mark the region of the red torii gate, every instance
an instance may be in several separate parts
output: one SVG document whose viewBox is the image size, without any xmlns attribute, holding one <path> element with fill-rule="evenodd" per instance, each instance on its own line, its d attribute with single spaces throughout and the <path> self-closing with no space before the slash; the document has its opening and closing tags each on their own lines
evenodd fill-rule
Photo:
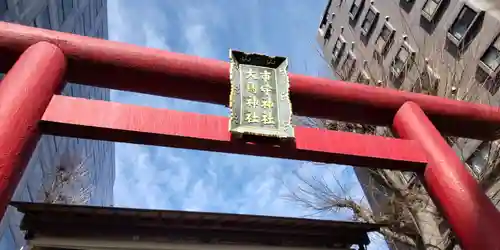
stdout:
<svg viewBox="0 0 500 250">
<path fill-rule="evenodd" d="M 228 118 L 70 97 L 57 95 L 62 89 L 64 80 L 87 85 L 228 105 L 230 88 L 228 63 L 114 42 L 0 22 L 0 67 L 3 72 L 8 72 L 0 85 L 0 213 L 3 215 L 38 140 L 41 134 L 45 134 L 174 147 L 334 163 L 376 168 L 385 168 L 421 172 L 427 189 L 465 248 L 469 250 L 500 249 L 500 214 L 440 134 L 487 140 L 500 139 L 500 111 L 495 107 L 457 101 L 436 97 L 300 75 L 290 74 L 291 96 L 295 113 L 299 115 L 378 125 L 391 126 L 401 139 L 299 127 L 295 128 L 296 144 L 294 148 L 252 144 L 232 141 L 228 129 Z"/>
</svg>

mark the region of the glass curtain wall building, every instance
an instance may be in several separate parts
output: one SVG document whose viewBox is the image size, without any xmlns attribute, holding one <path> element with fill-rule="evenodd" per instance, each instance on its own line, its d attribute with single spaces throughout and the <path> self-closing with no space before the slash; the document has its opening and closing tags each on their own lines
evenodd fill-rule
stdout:
<svg viewBox="0 0 500 250">
<path fill-rule="evenodd" d="M 38 202 L 66 203 L 71 204 L 85 204 L 101 206 L 111 206 L 113 202 L 114 164 L 114 144 L 109 142 L 50 136 L 45 135 L 40 140 L 13 198 L 14 200 Z M 4 21 L 53 30 L 106 39 L 107 35 L 107 0 L 0 0 L 0 19 Z M 19 228 L 20 221 L 22 215 L 10 206 L 0 226 L 0 250 L 20 249 L 24 244 L 24 237 Z M 72 96 L 91 99 L 110 100 L 110 90 L 74 84 L 67 84 L 62 94 Z"/>
</svg>

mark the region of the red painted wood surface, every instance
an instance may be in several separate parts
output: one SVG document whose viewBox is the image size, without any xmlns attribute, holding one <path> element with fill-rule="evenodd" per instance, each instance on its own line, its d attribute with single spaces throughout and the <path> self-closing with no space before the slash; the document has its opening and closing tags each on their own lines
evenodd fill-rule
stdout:
<svg viewBox="0 0 500 250">
<path fill-rule="evenodd" d="M 50 97 L 59 91 L 66 65 L 65 54 L 68 61 L 67 80 L 84 84 L 222 104 L 227 104 L 229 88 L 228 63 L 84 37 L 4 23 L 0 23 L 0 69 L 5 71 L 21 56 L 0 86 L 0 205 L 3 212 L 26 165 L 40 132 L 94 139 L 100 139 L 224 152 L 268 156 L 370 167 L 412 170 L 422 170 L 430 194 L 440 207 L 466 249 L 500 249 L 495 236 L 500 234 L 500 216 L 498 212 L 433 125 L 446 134 L 482 139 L 499 138 L 500 114 L 495 107 L 454 101 L 441 98 L 291 74 L 292 101 L 296 112 L 301 115 L 383 125 L 391 125 L 405 140 L 306 128 L 296 128 L 297 147 L 276 147 L 250 144 L 232 141 L 227 130 L 228 118 L 196 114 L 60 96 Z M 50 41 L 60 48 L 44 43 L 29 47 L 40 41 Z M 428 166 L 423 170 L 426 161 Z"/>
<path fill-rule="evenodd" d="M 0 27 L 0 52 L 2 56 L 0 67 L 4 72 L 27 47 L 39 41 L 50 41 L 59 46 L 69 58 L 69 69 L 67 77 L 70 81 L 95 86 L 168 96 L 227 105 L 229 95 L 229 65 L 225 62 L 201 58 L 114 42 L 1 22 Z M 474 104 L 425 95 L 405 92 L 300 75 L 290 74 L 292 100 L 294 111 L 300 115 L 390 126 L 393 118 L 400 106 L 407 101 L 414 101 L 424 110 L 434 124 L 443 134 L 482 139 L 500 139 L 500 115 L 498 108 L 485 105 Z"/>
<path fill-rule="evenodd" d="M 17 186 L 39 138 L 40 134 L 37 125 L 42 116 L 54 93 L 59 93 L 66 65 L 65 57 L 57 47 L 48 43 L 39 43 L 27 49 L 21 56 L 17 62 L 4 78 L 0 86 L 0 213 L 2 217 Z"/>
<path fill-rule="evenodd" d="M 114 141 L 164 146 L 222 152 L 274 157 L 321 162 L 344 164 L 376 168 L 384 168 L 422 170 L 426 162 L 425 156 L 419 145 L 413 141 L 350 133 L 300 127 L 296 128 L 296 148 L 288 147 L 277 147 L 244 143 L 231 140 L 228 130 L 228 117 L 215 116 L 146 107 L 78 98 L 61 96 L 53 97 L 42 119 L 41 126 L 43 133 L 92 139 L 100 139 Z"/>
<path fill-rule="evenodd" d="M 500 250 L 500 244 L 498 240 L 500 233 L 500 214 L 485 193 L 474 179 L 456 154 L 435 128 L 417 104 L 409 102 L 403 105 L 396 115 L 394 121 L 394 128 L 401 137 L 418 141 L 426 152 L 429 163 L 424 172 L 424 177 L 427 190 L 431 196 L 438 204 L 451 227 L 462 243 L 464 248 L 473 250 L 480 249 L 495 249 Z"/>
</svg>

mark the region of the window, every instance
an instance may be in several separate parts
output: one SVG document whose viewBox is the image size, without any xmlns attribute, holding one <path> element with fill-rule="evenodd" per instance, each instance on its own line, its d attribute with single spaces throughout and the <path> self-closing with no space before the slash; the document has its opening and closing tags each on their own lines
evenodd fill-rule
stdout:
<svg viewBox="0 0 500 250">
<path fill-rule="evenodd" d="M 332 25 L 331 22 L 328 26 L 324 35 L 324 44 L 328 43 L 329 39 L 331 38 L 332 32 Z"/>
<path fill-rule="evenodd" d="M 357 20 L 358 17 L 361 11 L 360 10 L 364 5 L 365 0 L 354 0 L 351 6 L 349 11 L 349 15 L 350 19 L 354 21 Z"/>
<path fill-rule="evenodd" d="M 88 34 L 90 31 L 92 27 L 91 26 L 91 17 L 90 6 L 87 6 L 83 14 L 83 18 L 85 34 Z"/>
<path fill-rule="evenodd" d="M 61 27 L 64 21 L 64 13 L 62 7 L 62 1 L 58 1 L 57 3 L 56 1 L 57 6 L 56 10 L 57 16 L 57 21 L 59 25 L 59 30 L 60 28 L 61 30 L 60 26 Z"/>
<path fill-rule="evenodd" d="M 416 179 L 416 177 L 417 177 L 415 172 L 402 172 L 402 176 L 404 180 L 407 184 L 413 183 Z"/>
<path fill-rule="evenodd" d="M 449 236 L 450 232 L 451 233 L 449 224 L 448 223 L 446 220 L 447 219 L 442 218 L 438 225 L 439 232 L 444 236 Z M 451 237 L 444 237 L 449 239 Z M 455 248 L 450 248 L 453 249 Z"/>
<path fill-rule="evenodd" d="M 45 7 L 36 17 L 34 21 L 34 26 L 39 28 L 50 29 L 51 29 L 51 24 L 50 19 L 49 8 L 47 7 Z"/>
<path fill-rule="evenodd" d="M 412 89 L 412 92 L 420 93 L 430 95 L 437 95 L 439 84 L 440 79 L 438 75 L 427 65 L 415 83 Z"/>
<path fill-rule="evenodd" d="M 346 44 L 345 40 L 341 35 L 337 40 L 334 47 L 332 51 L 332 56 L 331 63 L 333 66 L 337 65 L 337 64 L 342 56 L 345 49 L 345 44 Z"/>
<path fill-rule="evenodd" d="M 8 10 L 7 1 L 8 0 L 0 0 L 0 19 L 2 15 Z"/>
<path fill-rule="evenodd" d="M 98 27 L 96 33 L 95 37 L 102 38 L 104 38 L 104 27 L 102 22 L 101 22 Z"/>
<path fill-rule="evenodd" d="M 18 0 L 16 6 L 17 4 L 17 7 L 20 12 L 24 12 L 28 6 L 26 2 L 28 1 L 26 0 Z"/>
<path fill-rule="evenodd" d="M 355 68 L 356 58 L 356 57 L 352 51 L 349 51 L 347 54 L 346 59 L 345 59 L 341 69 L 341 76 L 344 77 L 344 80 L 350 80 L 351 77 L 354 69 Z"/>
<path fill-rule="evenodd" d="M 467 162 L 470 168 L 476 176 L 479 176 L 485 167 L 491 159 L 489 159 L 490 154 L 492 150 L 493 145 L 490 142 L 486 142 L 481 145 Z"/>
<path fill-rule="evenodd" d="M 428 21 L 432 21 L 434 18 L 440 7 L 443 0 L 427 0 L 424 5 L 422 9 L 422 17 L 423 15 Z"/>
<path fill-rule="evenodd" d="M 75 21 L 75 25 L 74 32 L 75 34 L 84 35 L 84 31 L 82 16 L 81 16 Z"/>
<path fill-rule="evenodd" d="M 375 47 L 377 52 L 382 55 L 386 55 L 388 50 L 392 44 L 394 40 L 395 29 L 387 22 L 383 25 L 383 26 L 377 39 L 375 43 Z"/>
<path fill-rule="evenodd" d="M 466 37 L 473 26 L 482 12 L 477 11 L 466 5 L 464 5 L 453 23 L 450 28 L 448 32 L 448 38 L 456 45 L 463 45 L 464 39 Z"/>
<path fill-rule="evenodd" d="M 480 61 L 479 65 L 484 71 L 490 75 L 492 75 L 496 73 L 499 68 L 500 64 L 500 37 L 497 37 L 495 40 L 488 48 L 485 52 L 480 59 Z"/>
<path fill-rule="evenodd" d="M 372 6 L 370 6 L 361 25 L 361 27 L 362 35 L 366 36 L 370 35 L 373 29 L 376 24 L 379 14 L 379 12 Z"/>
<path fill-rule="evenodd" d="M 328 20 L 328 15 L 329 11 L 332 1 L 333 0 L 328 0 L 328 2 L 324 12 L 322 20 L 320 24 L 320 28 L 322 28 L 327 24 Z M 95 0 L 98 1 L 100 0 Z"/>
<path fill-rule="evenodd" d="M 99 38 L 100 36 L 99 37 L 99 32 L 100 32 L 98 28 L 94 31 L 94 33 L 93 37 Z"/>
<path fill-rule="evenodd" d="M 61 21 L 61 24 L 64 20 L 68 19 L 67 18 L 70 14 L 73 9 L 73 0 L 61 0 L 61 2 L 63 18 Z"/>
<path fill-rule="evenodd" d="M 371 79 L 368 74 L 368 73 L 364 71 L 360 71 L 356 79 L 356 82 L 362 84 L 369 85 L 371 80 Z"/>
<path fill-rule="evenodd" d="M 324 39 L 324 43 L 325 45 L 328 41 L 333 31 L 332 23 L 330 22 L 325 30 L 325 25 L 321 25 L 321 26 L 318 30 L 320 34 Z M 335 16 L 335 13 L 332 13 L 331 17 L 332 22 Z"/>
<path fill-rule="evenodd" d="M 411 67 L 414 53 L 413 51 L 406 42 L 401 46 L 401 47 L 398 52 L 393 62 L 392 61 L 391 70 L 392 76 L 396 78 L 400 77 L 403 73 Z"/>
<path fill-rule="evenodd" d="M 98 6 L 98 2 L 97 0 L 93 0 L 92 11 L 93 13 L 92 14 L 94 17 L 98 15 L 99 11 Z"/>
</svg>

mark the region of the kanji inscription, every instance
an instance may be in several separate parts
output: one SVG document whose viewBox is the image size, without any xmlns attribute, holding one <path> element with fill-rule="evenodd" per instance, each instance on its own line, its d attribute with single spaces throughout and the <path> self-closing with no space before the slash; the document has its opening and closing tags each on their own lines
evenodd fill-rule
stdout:
<svg viewBox="0 0 500 250">
<path fill-rule="evenodd" d="M 242 52 L 231 50 L 230 55 L 231 66 L 230 71 L 231 87 L 230 106 L 231 110 L 230 131 L 236 134 L 250 134 L 264 136 L 269 136 L 283 138 L 294 138 L 294 133 L 291 123 L 291 117 L 292 113 L 289 95 L 289 85 L 287 69 L 288 65 L 287 59 L 283 57 L 273 57 L 257 54 L 249 54 Z"/>
</svg>

